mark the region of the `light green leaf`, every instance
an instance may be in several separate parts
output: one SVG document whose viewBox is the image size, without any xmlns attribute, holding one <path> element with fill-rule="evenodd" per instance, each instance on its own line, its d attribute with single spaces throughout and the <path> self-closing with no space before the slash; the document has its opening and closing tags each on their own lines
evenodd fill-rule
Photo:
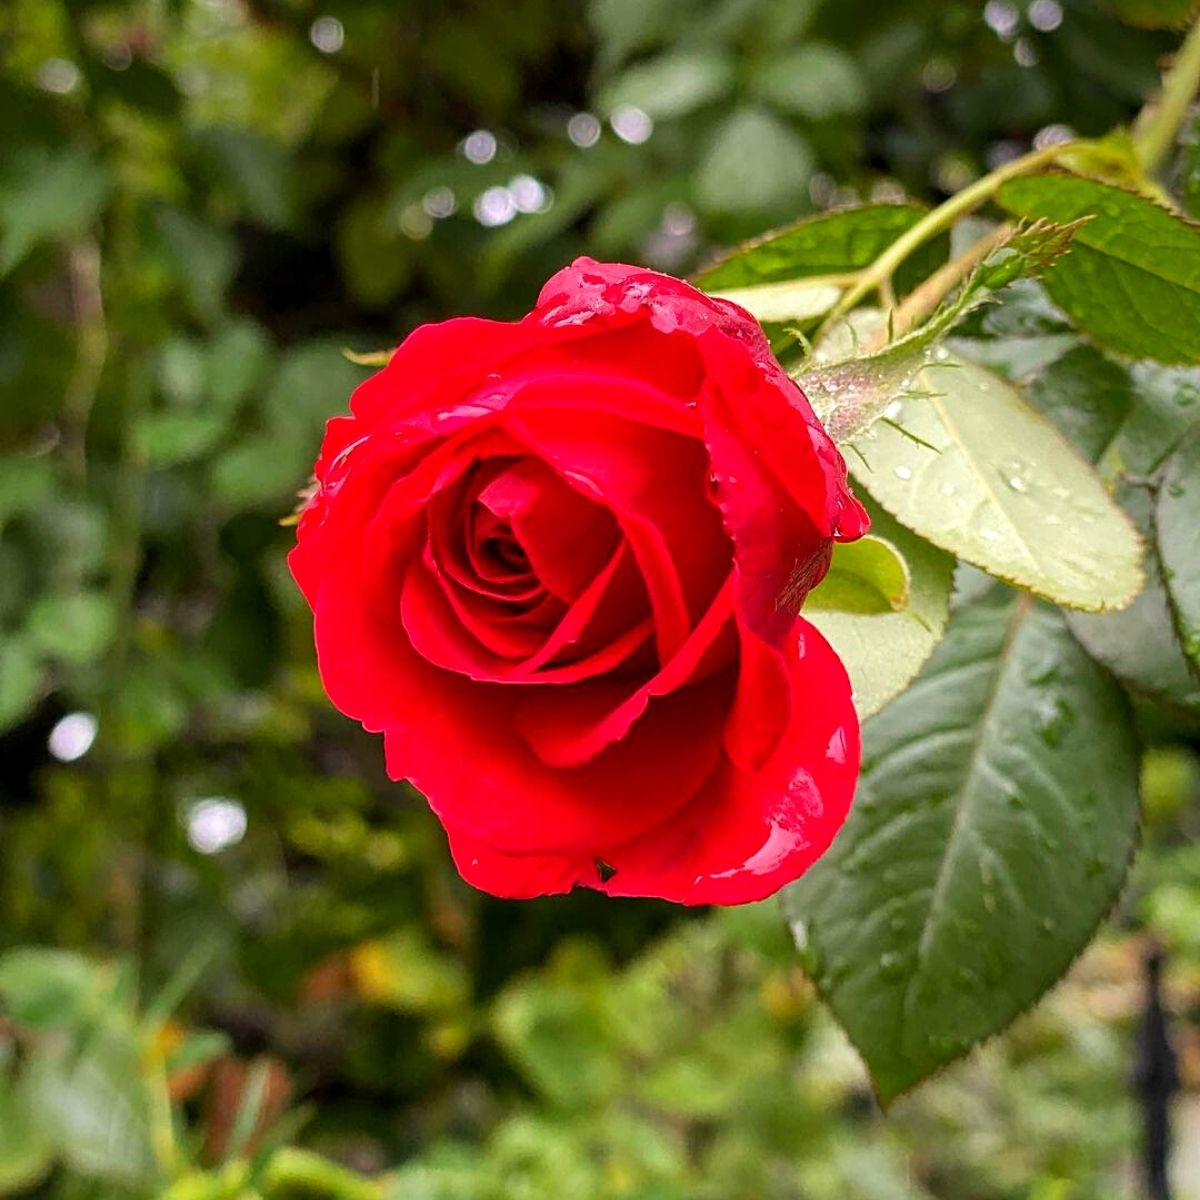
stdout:
<svg viewBox="0 0 1200 1200">
<path fill-rule="evenodd" d="M 30 607 L 27 625 L 28 636 L 46 655 L 71 664 L 82 664 L 95 661 L 108 647 L 116 628 L 116 615 L 109 596 L 97 589 L 64 596 L 52 595 L 41 597 Z"/>
<path fill-rule="evenodd" d="M 713 49 L 677 49 L 638 63 L 628 68 L 599 92 L 599 106 L 606 114 L 624 106 L 635 106 L 657 120 L 676 118 L 722 98 L 732 90 L 735 74 L 733 61 L 726 53 Z"/>
<path fill-rule="evenodd" d="M 944 632 L 953 578 L 953 559 L 910 532 L 874 506 L 870 506 L 873 536 L 863 541 L 835 547 L 830 576 L 809 595 L 802 613 L 831 643 L 848 670 L 860 719 L 872 715 L 906 687 L 928 658 Z M 848 592 L 850 601 L 867 599 L 857 609 L 845 604 Z M 822 602 L 832 599 L 843 601 L 840 608 Z"/>
<path fill-rule="evenodd" d="M 697 199 L 704 208 L 716 212 L 754 212 L 789 206 L 794 209 L 804 198 L 812 168 L 812 155 L 807 143 L 775 116 L 761 109 L 746 107 L 734 111 L 719 124 L 699 166 L 696 178 Z"/>
<path fill-rule="evenodd" d="M 16 637 L 6 630 L 0 638 L 0 730 L 6 729 L 23 718 L 36 702 L 41 692 L 42 674 L 40 656 L 30 639 Z"/>
<path fill-rule="evenodd" d="M 1052 985 L 1090 938 L 1118 892 L 1135 841 L 1138 807 L 1138 755 L 1121 690 L 1073 641 L 1059 614 L 1000 588 L 992 596 L 958 613 L 946 638 L 913 686 L 864 727 L 863 774 L 849 820 L 827 855 L 784 895 L 806 968 L 871 1071 L 879 1098 L 886 1103 L 1007 1024 Z"/>
<path fill-rule="evenodd" d="M 39 1124 L 53 1140 L 62 1156 L 73 1170 L 101 1181 L 114 1181 L 157 1195 L 157 1171 L 149 1132 L 148 1101 L 142 1080 L 140 1052 L 132 1037 L 117 1028 L 104 1028 L 89 1038 L 84 1053 L 78 1057 L 68 1046 L 46 1047 L 32 1060 L 29 1070 L 30 1094 Z"/>
<path fill-rule="evenodd" d="M 1184 650 L 1196 668 L 1200 670 L 1200 435 L 1194 432 L 1174 453 L 1165 470 L 1157 504 L 1156 521 L 1158 546 L 1163 576 Z"/>
<path fill-rule="evenodd" d="M 81 235 L 97 216 L 110 187 L 109 173 L 83 149 L 76 147 L 55 151 L 39 147 L 21 147 L 7 150 L 0 164 L 0 276 L 7 274 L 39 241 L 68 239 Z"/>
<path fill-rule="evenodd" d="M 752 80 L 761 98 L 784 110 L 812 120 L 817 120 L 862 111 L 867 97 L 863 76 L 853 58 L 838 46 L 810 41 L 772 60 Z"/>
<path fill-rule="evenodd" d="M 0 960 L 0 1004 L 12 1021 L 32 1029 L 66 1029 L 78 1023 L 98 991 L 97 976 L 86 960 L 73 953 L 36 947 L 9 950 Z"/>
<path fill-rule="evenodd" d="M 1088 179 L 1063 175 L 1048 175 L 1009 181 L 997 196 L 1002 206 L 1023 217 L 1066 223 L 1082 217 L 1092 217 L 1076 234 L 1071 253 L 1054 264 L 1043 277 L 1050 297 L 1096 340 L 1128 355 L 1171 363 L 1200 363 L 1200 228 L 1142 196 Z"/>
<path fill-rule="evenodd" d="M 910 579 L 905 560 L 895 546 L 876 534 L 868 534 L 854 543 L 835 545 L 830 566 L 824 580 L 806 597 L 807 608 L 865 615 L 875 615 L 898 611 L 906 607 L 909 599 Z"/>
<path fill-rule="evenodd" d="M 0 1078 L 0 1196 L 24 1194 L 41 1181 L 53 1165 L 54 1147 L 46 1132 L 35 1119 L 21 1088 L 12 1081 Z"/>
<path fill-rule="evenodd" d="M 937 545 L 993 575 L 1068 606 L 1096 611 L 1125 607 L 1141 589 L 1140 543 L 1129 521 L 1109 497 L 1097 476 L 1045 419 L 1025 405 L 1016 389 L 983 368 L 949 356 L 925 367 L 915 380 L 927 393 L 908 395 L 888 409 L 889 422 L 878 422 L 852 444 L 851 468 L 864 487 L 899 520 Z"/>
</svg>

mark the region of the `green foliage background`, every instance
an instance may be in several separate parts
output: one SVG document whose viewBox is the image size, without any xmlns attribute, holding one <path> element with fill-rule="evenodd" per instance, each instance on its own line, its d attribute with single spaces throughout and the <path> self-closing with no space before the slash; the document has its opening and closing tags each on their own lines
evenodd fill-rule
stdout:
<svg viewBox="0 0 1200 1200">
<path fill-rule="evenodd" d="M 688 272 L 727 244 L 808 212 L 857 200 L 938 199 L 1060 125 L 1097 137 L 1137 112 L 1178 36 L 1143 20 L 1168 6 L 1079 0 L 976 3 L 789 0 L 328 0 L 11 0 L 0 11 L 0 948 L 41 946 L 61 951 L 0 955 L 0 1193 L 54 1197 L 308 1195 L 517 1200 L 531 1198 L 1097 1197 L 1118 1194 L 1134 1149 L 1134 1110 L 1125 1096 L 1139 992 L 1135 930 L 1147 926 L 1175 951 L 1171 998 L 1183 1014 L 1200 1011 L 1200 778 L 1192 723 L 1146 709 L 1144 858 L 1101 943 L 1036 1013 L 881 1118 L 854 1053 L 814 999 L 775 904 L 711 914 L 585 895 L 514 905 L 475 895 L 454 876 L 439 829 L 418 798 L 385 781 L 380 746 L 330 709 L 315 677 L 308 613 L 283 569 L 291 532 L 280 524 L 305 482 L 323 423 L 365 373 L 341 353 L 389 346 L 417 323 L 469 311 L 510 318 L 527 309 L 544 277 L 580 252 Z M 78 761 L 56 761 L 47 740 L 68 713 L 93 714 L 100 733 Z M 203 812 L 245 813 L 245 837 L 203 854 Z M 1176 181 L 1194 215 L 1200 208 L 1200 136 L 1192 129 Z M 1094 390 L 1108 368 L 1066 356 L 1052 368 Z M 1200 1086 L 1200 1048 L 1189 1042 L 1186 1076 Z"/>
</svg>

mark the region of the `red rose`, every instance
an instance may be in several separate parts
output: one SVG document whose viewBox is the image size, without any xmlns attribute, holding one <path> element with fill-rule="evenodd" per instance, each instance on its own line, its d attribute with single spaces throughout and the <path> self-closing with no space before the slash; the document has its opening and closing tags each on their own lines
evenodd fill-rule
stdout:
<svg viewBox="0 0 1200 1200">
<path fill-rule="evenodd" d="M 833 539 L 855 539 L 868 518 L 847 488 L 844 462 L 802 395 L 773 359 L 759 326 L 742 310 L 653 271 L 581 259 L 548 281 L 533 312 L 516 324 L 465 318 L 417 329 L 351 399 L 352 414 L 330 420 L 289 566 L 313 608 L 319 669 L 332 702 L 384 738 L 389 774 L 419 787 L 444 825 L 458 869 L 474 886 L 508 898 L 563 892 L 580 883 L 613 894 L 726 904 L 762 899 L 801 874 L 825 850 L 847 814 L 858 770 L 859 736 L 847 675 L 828 643 L 795 610 L 827 568 Z"/>
</svg>

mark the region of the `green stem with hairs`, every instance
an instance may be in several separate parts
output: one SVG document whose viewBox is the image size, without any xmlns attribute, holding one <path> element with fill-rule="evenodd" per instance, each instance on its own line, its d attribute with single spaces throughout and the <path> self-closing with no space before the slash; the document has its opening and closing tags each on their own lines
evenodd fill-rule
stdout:
<svg viewBox="0 0 1200 1200">
<path fill-rule="evenodd" d="M 873 262 L 860 273 L 856 282 L 843 296 L 826 320 L 826 327 L 847 313 L 872 292 L 884 285 L 904 261 L 923 244 L 952 226 L 960 218 L 970 213 L 992 198 L 1002 185 L 1011 179 L 1033 171 L 1054 161 L 1067 147 L 1061 144 L 1033 151 L 1000 167 L 976 181 L 928 213 L 893 243 Z"/>
</svg>

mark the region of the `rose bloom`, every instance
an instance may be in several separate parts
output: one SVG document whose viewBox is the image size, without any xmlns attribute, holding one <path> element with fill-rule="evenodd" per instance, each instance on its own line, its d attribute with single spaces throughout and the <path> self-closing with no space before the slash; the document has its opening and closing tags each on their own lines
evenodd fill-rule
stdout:
<svg viewBox="0 0 1200 1200">
<path fill-rule="evenodd" d="M 465 317 L 418 328 L 350 399 L 351 414 L 330 420 L 289 565 L 314 612 L 318 664 L 325 688 L 338 709 L 384 736 L 388 772 L 422 791 L 445 828 L 457 867 L 468 882 L 500 897 L 531 897 L 584 885 L 615 895 L 655 896 L 690 904 L 731 904 L 762 899 L 796 878 L 825 851 L 847 814 L 859 769 L 859 731 L 846 672 L 825 639 L 796 612 L 827 570 L 833 541 L 859 537 L 868 517 L 847 488 L 845 464 L 803 395 L 774 360 L 760 328 L 745 311 L 651 270 L 580 259 L 547 282 L 532 313 L 514 324 Z"/>
</svg>

